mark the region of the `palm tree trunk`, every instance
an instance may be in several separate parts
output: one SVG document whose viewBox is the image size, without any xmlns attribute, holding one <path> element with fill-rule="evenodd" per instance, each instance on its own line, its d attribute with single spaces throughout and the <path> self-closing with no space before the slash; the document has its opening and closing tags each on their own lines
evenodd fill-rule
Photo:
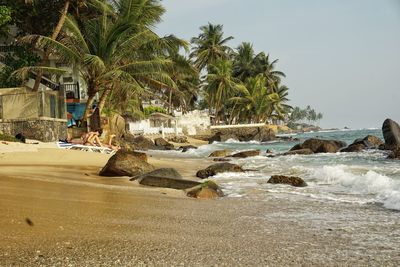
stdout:
<svg viewBox="0 0 400 267">
<path fill-rule="evenodd" d="M 172 91 L 170 88 L 169 97 L 169 114 L 172 114 Z"/>
<path fill-rule="evenodd" d="M 65 21 L 67 15 L 71 0 L 66 0 L 63 8 L 61 12 L 61 16 L 58 22 L 56 27 L 53 32 L 51 39 L 56 40 L 58 36 L 60 33 Z M 34 88 L 33 86 L 33 91 L 38 91 L 40 84 L 40 82 L 43 76 L 43 71 L 39 71 L 37 74 L 35 81 Z M 45 51 L 42 62 L 45 64 L 47 64 L 49 57 L 49 52 Z"/>
<path fill-rule="evenodd" d="M 98 106 L 100 113 L 101 115 L 102 110 L 104 107 L 107 99 L 111 92 L 111 89 L 107 89 L 103 91 L 103 93 L 100 98 Z"/>
<path fill-rule="evenodd" d="M 90 109 L 92 106 L 94 102 L 95 98 L 95 95 L 97 94 L 92 94 L 88 96 L 88 101 L 87 99 L 85 111 L 83 116 L 82 121 L 87 121 L 88 116 L 89 118 L 89 113 Z"/>
</svg>

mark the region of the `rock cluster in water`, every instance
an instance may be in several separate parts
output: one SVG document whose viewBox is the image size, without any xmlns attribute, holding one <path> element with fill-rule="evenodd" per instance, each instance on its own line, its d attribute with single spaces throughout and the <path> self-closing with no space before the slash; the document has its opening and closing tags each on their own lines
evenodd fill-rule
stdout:
<svg viewBox="0 0 400 267">
<path fill-rule="evenodd" d="M 302 154 L 323 153 L 334 153 L 338 152 L 341 148 L 346 146 L 346 143 L 342 141 L 336 140 L 328 140 L 313 138 L 311 138 L 300 144 L 295 145 L 289 152 L 289 155 L 294 154 Z"/>
<path fill-rule="evenodd" d="M 240 141 L 258 141 L 263 142 L 270 141 L 275 139 L 275 135 L 274 131 L 267 126 L 255 126 L 251 127 L 232 127 L 222 128 L 215 132 L 213 136 L 208 139 L 210 144 L 216 141 L 221 142 L 227 141 L 228 139 L 232 139 Z"/>
</svg>

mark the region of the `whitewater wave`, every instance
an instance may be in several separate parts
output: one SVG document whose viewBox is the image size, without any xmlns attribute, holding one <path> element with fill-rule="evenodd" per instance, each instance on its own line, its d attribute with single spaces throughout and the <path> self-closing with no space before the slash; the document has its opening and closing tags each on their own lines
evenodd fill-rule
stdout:
<svg viewBox="0 0 400 267">
<path fill-rule="evenodd" d="M 374 195 L 375 201 L 383 204 L 386 208 L 400 210 L 400 181 L 376 172 L 372 170 L 370 170 L 365 173 L 355 173 L 350 171 L 350 167 L 345 165 L 337 165 L 335 166 L 325 166 L 316 170 L 309 176 L 320 183 L 327 184 L 338 185 L 347 189 L 349 193 L 353 193 L 365 195 Z"/>
</svg>

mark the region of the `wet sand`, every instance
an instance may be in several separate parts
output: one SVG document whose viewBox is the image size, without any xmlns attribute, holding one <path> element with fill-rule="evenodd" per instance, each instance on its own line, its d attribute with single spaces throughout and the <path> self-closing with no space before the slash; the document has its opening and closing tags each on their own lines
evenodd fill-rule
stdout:
<svg viewBox="0 0 400 267">
<path fill-rule="evenodd" d="M 241 198 L 224 198 L 217 200 L 198 200 L 185 197 L 181 191 L 143 187 L 125 178 L 103 178 L 96 175 L 110 156 L 94 153 L 53 149 L 39 149 L 38 152 L 0 154 L 0 266 L 233 266 L 397 266 L 400 261 L 400 213 L 386 210 L 377 206 L 362 206 L 344 203 L 326 203 L 293 197 L 283 198 L 270 197 L 267 201 L 252 201 Z M 159 167 L 174 167 L 186 177 L 193 178 L 195 171 L 210 164 L 209 160 L 159 158 L 152 156 L 149 161 Z"/>
</svg>

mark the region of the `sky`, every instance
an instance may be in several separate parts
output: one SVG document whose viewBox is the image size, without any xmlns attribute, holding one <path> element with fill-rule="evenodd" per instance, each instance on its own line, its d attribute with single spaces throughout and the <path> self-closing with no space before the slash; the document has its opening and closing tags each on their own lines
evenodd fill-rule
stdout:
<svg viewBox="0 0 400 267">
<path fill-rule="evenodd" d="M 181 38 L 188 40 L 200 33 L 199 27 L 208 23 L 223 24 L 225 35 L 235 37 L 229 44 L 234 49 L 242 42 L 251 42 L 257 53 L 263 51 L 270 54 L 271 59 L 280 59 L 276 67 L 288 76 L 282 82 L 290 88 L 290 105 L 303 107 L 310 105 L 325 116 L 319 124 L 325 128 L 339 127 L 362 128 L 380 127 L 386 118 L 391 118 L 400 122 L 400 0 L 246 0 L 163 0 L 163 4 L 167 10 L 156 30 L 161 35 L 174 34 Z"/>
</svg>

